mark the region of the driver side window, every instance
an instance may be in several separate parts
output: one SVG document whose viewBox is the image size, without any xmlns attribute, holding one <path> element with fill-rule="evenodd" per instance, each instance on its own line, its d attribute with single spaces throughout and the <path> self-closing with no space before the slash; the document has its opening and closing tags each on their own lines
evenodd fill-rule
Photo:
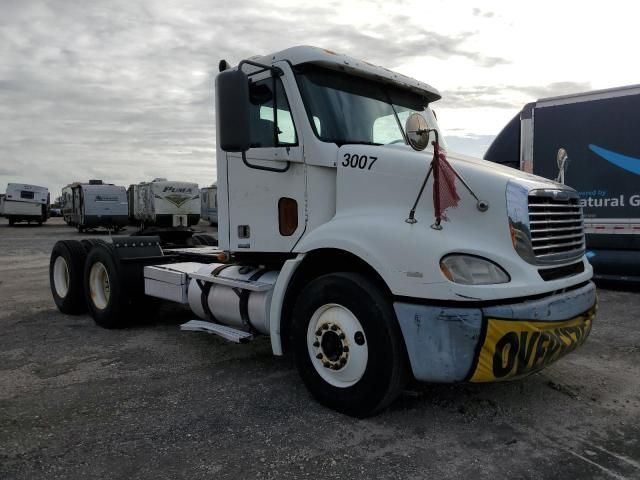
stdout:
<svg viewBox="0 0 640 480">
<path fill-rule="evenodd" d="M 297 137 L 294 123 L 281 79 L 277 78 L 275 84 L 275 96 L 273 90 L 274 84 L 272 77 L 255 82 L 250 84 L 250 128 L 251 136 L 250 140 L 251 148 L 264 148 L 282 146 L 292 146 L 297 145 Z"/>
</svg>

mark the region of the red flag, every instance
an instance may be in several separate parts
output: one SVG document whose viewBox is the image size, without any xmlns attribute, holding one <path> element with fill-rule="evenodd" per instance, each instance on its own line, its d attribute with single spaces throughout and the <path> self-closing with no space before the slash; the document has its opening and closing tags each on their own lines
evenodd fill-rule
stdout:
<svg viewBox="0 0 640 480">
<path fill-rule="evenodd" d="M 457 193 L 455 184 L 456 174 L 453 168 L 447 160 L 444 152 L 440 151 L 438 142 L 434 142 L 434 154 L 432 163 L 434 179 L 433 192 L 433 200 L 436 219 L 438 224 L 442 220 L 447 220 L 445 212 L 449 207 L 454 208 L 458 206 L 460 199 Z"/>
</svg>

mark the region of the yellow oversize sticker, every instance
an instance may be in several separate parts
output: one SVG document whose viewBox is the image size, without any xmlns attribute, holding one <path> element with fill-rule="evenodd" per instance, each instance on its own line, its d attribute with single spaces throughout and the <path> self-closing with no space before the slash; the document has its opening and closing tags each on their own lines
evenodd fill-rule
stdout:
<svg viewBox="0 0 640 480">
<path fill-rule="evenodd" d="M 487 319 L 486 332 L 483 343 L 478 355 L 477 364 L 470 382 L 492 382 L 522 377 L 541 370 L 584 343 L 590 332 L 595 312 L 595 308 L 584 314 L 569 320 L 557 322 Z"/>
</svg>

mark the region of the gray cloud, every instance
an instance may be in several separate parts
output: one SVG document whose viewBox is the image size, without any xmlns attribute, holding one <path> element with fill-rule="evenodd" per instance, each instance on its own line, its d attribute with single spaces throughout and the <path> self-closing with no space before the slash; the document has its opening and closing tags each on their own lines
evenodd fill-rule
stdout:
<svg viewBox="0 0 640 480">
<path fill-rule="evenodd" d="M 19 170 L 15 168 L 1 167 L 0 168 L 0 175 L 5 176 L 7 176 L 19 174 Z"/>
<path fill-rule="evenodd" d="M 486 86 L 478 86 L 446 91 L 442 92 L 443 98 L 441 102 L 441 107 L 452 108 L 466 108 L 483 107 L 506 108 L 520 108 L 527 102 L 543 98 L 582 92 L 590 90 L 592 85 L 588 82 L 556 82 L 543 86 L 494 85 Z"/>
<path fill-rule="evenodd" d="M 455 135 L 447 135 L 446 138 L 448 150 L 455 152 L 460 153 L 478 158 L 482 158 L 496 135 L 467 135 L 463 136 Z"/>
<path fill-rule="evenodd" d="M 8 181 L 26 181 L 50 186 L 55 194 L 68 182 L 93 178 L 125 184 L 162 176 L 211 184 L 215 179 L 215 120 L 213 116 L 212 86 L 218 60 L 225 57 L 233 63 L 251 55 L 271 52 L 297 44 L 317 44 L 393 68 L 409 60 L 460 57 L 485 67 L 507 62 L 503 59 L 485 56 L 466 47 L 474 34 L 462 31 L 444 35 L 424 30 L 415 16 L 376 17 L 375 22 L 336 18 L 336 4 L 331 2 L 317 6 L 279 7 L 276 3 L 236 0 L 231 4 L 225 1 L 187 0 L 174 2 L 107 0 L 61 2 L 4 0 L 0 8 L 0 167 L 0 191 Z M 398 25 L 403 25 L 403 34 L 396 35 Z"/>
<path fill-rule="evenodd" d="M 495 13 L 490 11 L 486 11 L 479 8 L 473 8 L 472 11 L 473 15 L 477 17 L 489 18 L 493 18 L 495 15 Z"/>
<path fill-rule="evenodd" d="M 564 95 L 585 92 L 592 89 L 591 82 L 573 82 L 565 81 L 551 83 L 545 86 L 522 86 L 517 88 L 517 90 L 527 95 L 533 99 L 537 99 Z"/>
</svg>

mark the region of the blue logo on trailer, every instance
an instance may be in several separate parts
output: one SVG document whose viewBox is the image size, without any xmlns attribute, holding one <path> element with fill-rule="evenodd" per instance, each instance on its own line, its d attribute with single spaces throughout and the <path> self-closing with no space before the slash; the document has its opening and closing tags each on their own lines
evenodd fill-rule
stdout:
<svg viewBox="0 0 640 480">
<path fill-rule="evenodd" d="M 628 156 L 605 149 L 596 145 L 591 144 L 587 147 L 592 151 L 609 162 L 621 168 L 637 175 L 640 175 L 640 158 L 636 158 Z"/>
</svg>

